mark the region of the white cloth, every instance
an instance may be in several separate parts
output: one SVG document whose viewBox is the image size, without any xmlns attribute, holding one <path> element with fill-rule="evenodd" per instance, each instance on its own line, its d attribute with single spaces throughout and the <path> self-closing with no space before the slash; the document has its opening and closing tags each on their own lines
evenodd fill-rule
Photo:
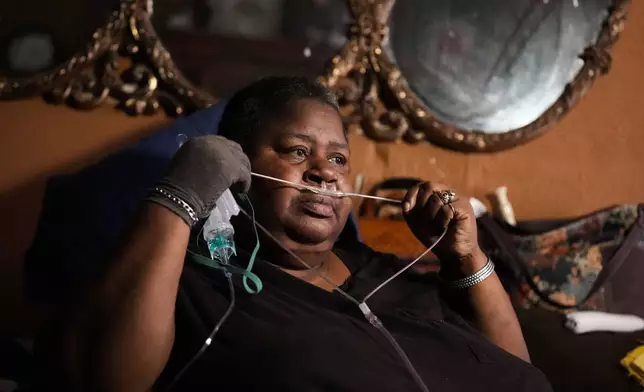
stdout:
<svg viewBox="0 0 644 392">
<path fill-rule="evenodd" d="M 578 311 L 567 314 L 565 325 L 574 332 L 578 334 L 599 331 L 622 332 L 632 332 L 644 329 L 644 319 L 634 315 L 620 314 L 613 314 L 596 311 Z"/>
</svg>

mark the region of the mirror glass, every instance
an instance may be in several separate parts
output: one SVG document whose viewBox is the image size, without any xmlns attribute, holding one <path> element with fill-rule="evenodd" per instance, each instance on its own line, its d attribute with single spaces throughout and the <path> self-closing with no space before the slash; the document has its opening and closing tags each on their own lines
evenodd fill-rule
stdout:
<svg viewBox="0 0 644 392">
<path fill-rule="evenodd" d="M 297 75 L 314 77 L 323 70 L 325 62 L 346 43 L 346 32 L 351 19 L 346 0 L 204 0 L 188 2 L 179 0 L 154 2 L 153 25 L 160 38 L 171 54 L 176 64 L 192 82 L 217 96 L 228 95 L 244 85 L 263 76 L 274 75 Z"/>
<path fill-rule="evenodd" d="M 303 39 L 311 46 L 325 45 L 338 50 L 346 40 L 346 27 L 351 20 L 345 0 L 204 0 L 195 2 L 175 1 L 154 2 L 155 25 L 165 30 L 180 30 L 261 39 L 282 38 L 280 37 Z"/>
<path fill-rule="evenodd" d="M 501 133 L 525 126 L 537 119 L 558 99 L 567 84 L 576 76 L 583 64 L 579 56 L 584 49 L 595 42 L 607 16 L 611 0 L 395 0 L 389 19 L 390 35 L 385 50 L 401 71 L 410 87 L 433 113 L 441 120 L 465 130 L 477 130 L 489 133 Z"/>
<path fill-rule="evenodd" d="M 39 73 L 55 69 L 69 59 L 76 53 L 85 51 L 95 30 L 107 23 L 113 3 L 79 5 L 75 7 L 64 7 L 64 13 L 57 2 L 38 2 L 37 6 L 33 2 L 17 1 L 0 2 L 0 76 L 12 78 L 29 77 Z"/>
</svg>

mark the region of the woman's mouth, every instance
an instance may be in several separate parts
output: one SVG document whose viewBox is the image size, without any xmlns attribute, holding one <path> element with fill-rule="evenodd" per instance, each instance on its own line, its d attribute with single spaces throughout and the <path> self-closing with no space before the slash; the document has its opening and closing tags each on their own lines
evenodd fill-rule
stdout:
<svg viewBox="0 0 644 392">
<path fill-rule="evenodd" d="M 335 211 L 334 206 L 330 197 L 318 195 L 304 195 L 300 198 L 299 203 L 302 207 L 308 214 L 318 218 L 330 218 L 335 215 Z"/>
</svg>

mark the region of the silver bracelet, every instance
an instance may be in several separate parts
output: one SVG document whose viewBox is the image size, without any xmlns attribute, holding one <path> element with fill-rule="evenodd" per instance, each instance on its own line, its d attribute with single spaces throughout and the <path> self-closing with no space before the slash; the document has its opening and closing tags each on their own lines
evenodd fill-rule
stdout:
<svg viewBox="0 0 644 392">
<path fill-rule="evenodd" d="M 485 266 L 478 271 L 472 275 L 459 279 L 450 281 L 442 280 L 445 285 L 450 288 L 457 289 L 463 289 L 472 287 L 481 282 L 490 276 L 494 272 L 495 266 L 488 256 Z"/>
<path fill-rule="evenodd" d="M 172 201 L 184 209 L 188 214 L 190 218 L 193 222 L 193 224 L 197 223 L 199 220 L 196 215 L 195 211 L 183 200 L 162 189 L 163 188 L 155 187 L 154 191 Z"/>
</svg>

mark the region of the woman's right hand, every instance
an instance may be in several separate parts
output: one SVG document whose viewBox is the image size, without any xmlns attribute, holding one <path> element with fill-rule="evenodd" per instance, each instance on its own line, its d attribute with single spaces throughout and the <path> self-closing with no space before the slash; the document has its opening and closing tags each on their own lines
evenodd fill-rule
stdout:
<svg viewBox="0 0 644 392">
<path fill-rule="evenodd" d="M 186 141 L 172 159 L 166 174 L 162 181 L 158 183 L 157 187 L 187 203 L 194 211 L 198 218 L 203 218 L 209 215 L 218 199 L 224 191 L 234 185 L 244 192 L 249 191 L 251 180 L 251 173 L 250 162 L 239 144 L 220 136 L 205 136 L 190 139 Z M 167 207 L 180 216 L 191 226 L 191 220 L 185 210 L 163 195 L 154 194 L 149 199 Z"/>
</svg>

